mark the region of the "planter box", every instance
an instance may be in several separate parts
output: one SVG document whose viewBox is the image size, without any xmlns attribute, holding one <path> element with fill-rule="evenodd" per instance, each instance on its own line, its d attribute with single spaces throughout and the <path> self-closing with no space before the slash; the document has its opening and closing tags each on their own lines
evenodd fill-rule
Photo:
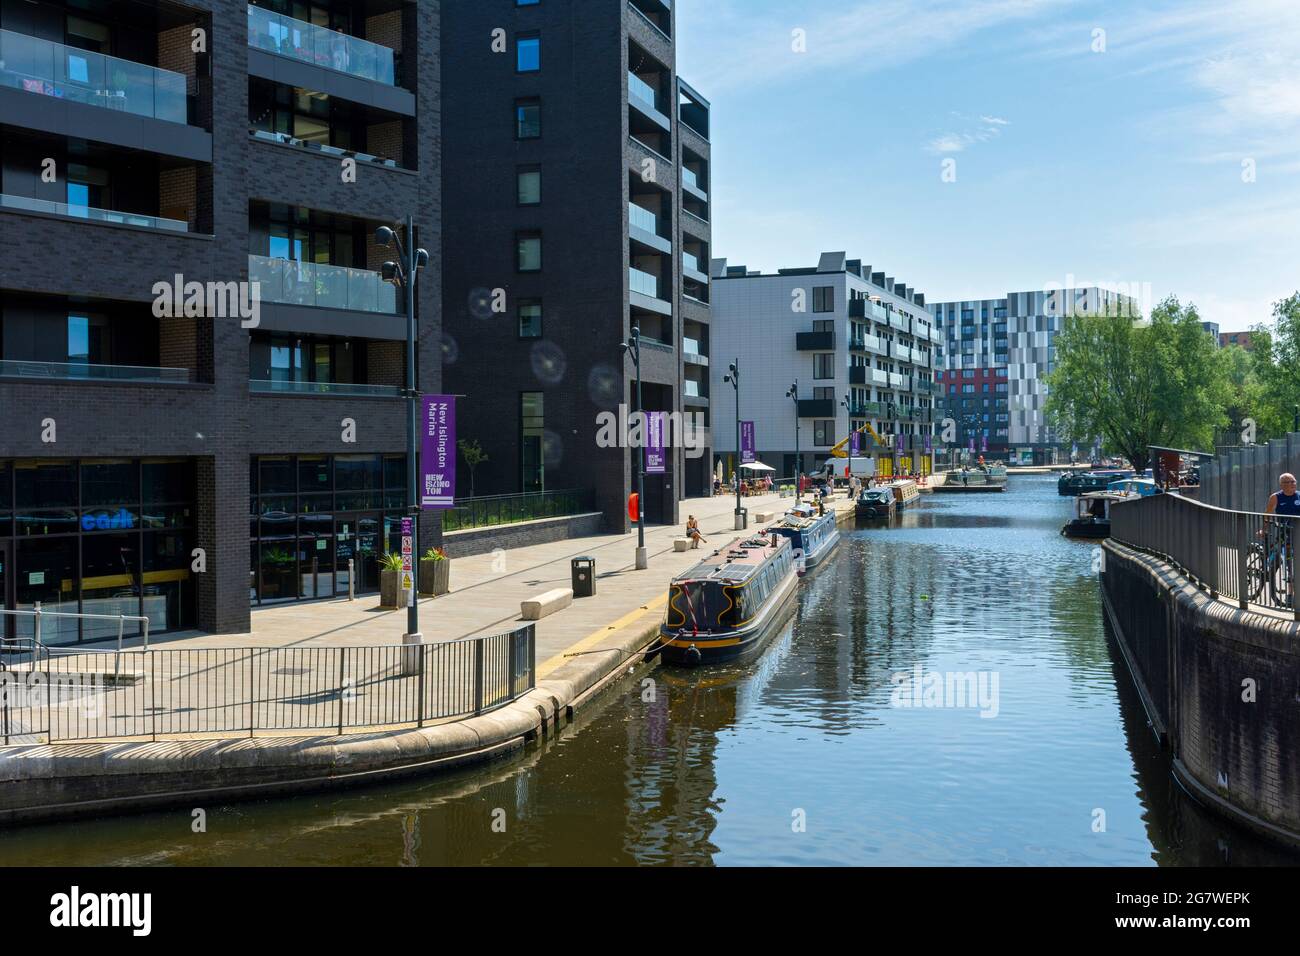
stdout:
<svg viewBox="0 0 1300 956">
<path fill-rule="evenodd" d="M 422 559 L 419 563 L 419 591 L 422 596 L 436 596 L 449 592 L 449 575 L 451 562 L 449 559 L 439 560 Z"/>
<path fill-rule="evenodd" d="M 380 575 L 380 607 L 394 609 L 407 606 L 409 591 L 400 587 L 401 572 L 397 571 L 381 570 Z"/>
</svg>

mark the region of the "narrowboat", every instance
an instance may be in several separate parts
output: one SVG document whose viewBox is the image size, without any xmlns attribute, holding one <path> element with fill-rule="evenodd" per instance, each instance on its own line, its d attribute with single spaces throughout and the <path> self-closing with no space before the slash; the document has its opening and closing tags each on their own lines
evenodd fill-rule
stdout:
<svg viewBox="0 0 1300 956">
<path fill-rule="evenodd" d="M 1076 515 L 1062 529 L 1061 533 L 1068 537 L 1097 539 L 1110 537 L 1110 506 L 1116 500 L 1123 500 L 1124 495 L 1109 491 L 1087 492 L 1078 496 L 1075 503 Z"/>
<path fill-rule="evenodd" d="M 810 505 L 802 504 L 791 509 L 780 521 L 766 529 L 790 540 L 792 546 L 798 574 L 802 575 L 814 568 L 833 552 L 840 539 L 840 535 L 833 511 L 817 516 Z"/>
<path fill-rule="evenodd" d="M 660 630 L 661 651 L 664 662 L 691 665 L 732 660 L 755 649 L 785 621 L 792 609 L 798 579 L 794 551 L 789 538 L 775 533 L 753 536 L 719 550 L 671 581 L 665 618 Z"/>
<path fill-rule="evenodd" d="M 897 479 L 883 486 L 893 492 L 897 509 L 902 510 L 918 500 L 920 496 L 919 486 L 915 480 L 909 479 Z"/>
<path fill-rule="evenodd" d="M 893 494 L 889 489 L 874 488 L 862 490 L 855 502 L 855 515 L 860 518 L 891 518 L 895 515 L 896 503 Z"/>
<path fill-rule="evenodd" d="M 1133 470 L 1110 469 L 1071 474 L 1063 474 L 1058 481 L 1058 494 L 1062 496 L 1072 496 L 1106 490 L 1111 482 L 1134 477 Z"/>
</svg>

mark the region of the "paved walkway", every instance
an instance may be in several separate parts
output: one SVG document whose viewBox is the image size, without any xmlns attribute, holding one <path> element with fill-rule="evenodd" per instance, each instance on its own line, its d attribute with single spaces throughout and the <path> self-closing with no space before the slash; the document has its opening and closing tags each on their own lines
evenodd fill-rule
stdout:
<svg viewBox="0 0 1300 956">
<path fill-rule="evenodd" d="M 537 622 L 537 659 L 542 677 L 550 658 L 589 639 L 594 644 L 604 633 L 636 622 L 638 618 L 663 608 L 670 578 L 695 563 L 705 550 L 673 552 L 672 540 L 682 535 L 682 526 L 649 526 L 645 533 L 650 566 L 644 571 L 635 570 L 636 531 L 569 539 L 481 555 L 453 558 L 450 594 L 419 600 L 420 626 L 426 642 L 439 642 L 509 630 L 521 624 L 520 601 L 550 589 L 570 586 L 570 558 L 589 555 L 596 560 L 596 594 Z M 345 598 L 290 604 L 253 610 L 251 634 L 163 635 L 151 638 L 151 646 L 170 648 L 254 646 L 351 646 L 399 643 L 406 628 L 407 609 L 379 610 L 377 593 L 348 602 Z M 733 527 L 734 497 L 685 499 L 680 513 L 697 515 L 710 551 L 738 537 Z M 758 512 L 782 513 L 793 501 L 773 494 L 743 499 L 754 529 Z"/>
</svg>

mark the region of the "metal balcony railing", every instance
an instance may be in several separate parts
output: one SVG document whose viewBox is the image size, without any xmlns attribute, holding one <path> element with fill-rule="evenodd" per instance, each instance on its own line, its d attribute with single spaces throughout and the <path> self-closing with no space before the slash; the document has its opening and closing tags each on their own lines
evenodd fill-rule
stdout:
<svg viewBox="0 0 1300 956">
<path fill-rule="evenodd" d="M 358 269 L 254 255 L 249 255 L 249 281 L 260 283 L 260 301 L 387 314 L 397 312 L 397 290 L 391 283 L 385 282 L 379 273 Z"/>
</svg>

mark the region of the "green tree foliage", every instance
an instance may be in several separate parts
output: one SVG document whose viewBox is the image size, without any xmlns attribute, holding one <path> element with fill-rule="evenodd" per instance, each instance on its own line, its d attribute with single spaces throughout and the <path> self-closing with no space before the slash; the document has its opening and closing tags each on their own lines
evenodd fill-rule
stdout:
<svg viewBox="0 0 1300 956">
<path fill-rule="evenodd" d="M 1295 408 L 1300 401 L 1300 291 L 1274 304 L 1273 318 L 1274 326 L 1271 331 L 1262 325 L 1256 326 L 1251 335 L 1254 387 L 1250 409 L 1257 424 L 1258 441 L 1280 436 L 1293 429 Z"/>
<path fill-rule="evenodd" d="M 1155 307 L 1148 321 L 1135 320 L 1117 308 L 1096 314 L 1068 316 L 1056 340 L 1056 367 L 1048 377 L 1047 415 L 1064 440 L 1086 442 L 1100 436 L 1105 451 L 1122 455 L 1138 470 L 1146 469 L 1151 461 L 1150 445 L 1204 449 L 1212 444 L 1216 430 L 1229 424 L 1225 411 L 1233 397 L 1227 366 L 1210 334 L 1203 329 L 1194 305 L 1183 306 L 1172 296 Z"/>
</svg>

